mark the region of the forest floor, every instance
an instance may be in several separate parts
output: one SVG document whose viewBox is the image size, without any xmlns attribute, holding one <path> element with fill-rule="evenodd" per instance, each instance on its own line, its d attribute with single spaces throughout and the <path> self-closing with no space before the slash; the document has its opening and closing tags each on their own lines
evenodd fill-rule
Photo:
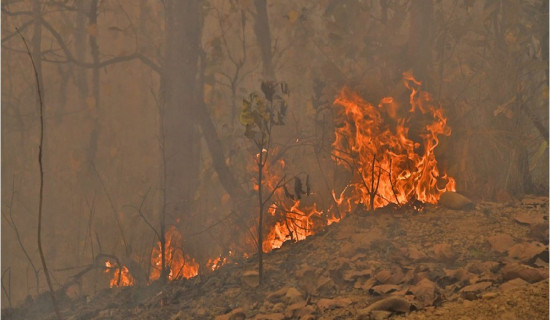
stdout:
<svg viewBox="0 0 550 320">
<path fill-rule="evenodd" d="M 107 289 L 95 296 L 61 300 L 64 319 L 362 319 L 549 319 L 548 276 L 548 197 L 527 196 L 521 200 L 504 203 L 480 202 L 471 210 L 457 210 L 428 206 L 420 213 L 383 209 L 372 213 L 358 212 L 329 227 L 324 231 L 297 243 L 288 243 L 264 256 L 265 280 L 261 287 L 257 286 L 257 263 L 254 258 L 232 265 L 226 265 L 214 272 L 187 280 L 172 282 L 165 286 L 155 283 L 147 287 Z M 2 319 L 56 319 L 52 310 L 45 310 L 46 303 L 38 300 L 16 309 L 2 311 Z"/>
</svg>

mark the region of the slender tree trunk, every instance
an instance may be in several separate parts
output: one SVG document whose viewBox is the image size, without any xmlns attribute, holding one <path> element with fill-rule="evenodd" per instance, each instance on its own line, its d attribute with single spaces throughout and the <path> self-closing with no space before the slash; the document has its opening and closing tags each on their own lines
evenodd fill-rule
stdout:
<svg viewBox="0 0 550 320">
<path fill-rule="evenodd" d="M 86 23 L 90 6 L 89 1 L 83 0 L 75 2 L 77 10 L 75 25 L 76 25 L 74 33 L 75 40 L 75 59 L 79 61 L 85 61 L 86 37 L 87 39 Z M 79 91 L 80 96 L 84 101 L 88 96 L 88 87 L 86 69 L 82 67 L 76 66 L 76 72 L 75 79 L 76 85 Z"/>
<path fill-rule="evenodd" d="M 273 66 L 272 57 L 273 56 L 271 44 L 271 35 L 270 31 L 266 0 L 255 0 L 254 2 L 256 9 L 256 13 L 254 29 L 255 34 L 260 48 L 263 67 L 263 72 L 264 80 L 275 80 L 275 74 Z"/>
<path fill-rule="evenodd" d="M 32 42 L 32 53 L 29 52 L 34 71 L 37 89 L 39 113 L 39 118 L 40 124 L 38 159 L 40 177 L 39 182 L 38 226 L 37 227 L 37 244 L 43 270 L 48 286 L 53 305 L 57 318 L 61 319 L 60 312 L 57 303 L 45 257 L 42 244 L 42 229 L 43 213 L 44 191 L 44 164 L 43 160 L 44 140 L 44 128 L 45 124 L 44 117 L 43 78 L 41 60 L 41 34 L 42 30 L 41 19 L 41 5 L 39 0 L 33 0 L 32 6 L 34 21 L 34 26 Z"/>
<path fill-rule="evenodd" d="M 88 24 L 88 28 L 90 51 L 92 58 L 93 64 L 96 65 L 92 70 L 92 95 L 87 98 L 87 102 L 92 110 L 91 113 L 91 118 L 93 123 L 91 132 L 87 158 L 90 164 L 94 165 L 96 154 L 97 154 L 98 140 L 100 129 L 98 120 L 98 116 L 100 105 L 100 71 L 97 66 L 99 63 L 99 47 L 97 41 L 97 31 L 98 33 L 97 18 L 98 0 L 92 0 L 89 7 Z"/>
<path fill-rule="evenodd" d="M 263 182 L 264 155 L 263 150 L 259 150 L 258 171 L 258 189 L 259 211 L 258 236 L 258 260 L 259 264 L 258 268 L 259 278 L 259 285 L 261 286 L 263 283 L 263 215 L 264 211 L 263 194 L 263 190 L 262 186 Z"/>
</svg>

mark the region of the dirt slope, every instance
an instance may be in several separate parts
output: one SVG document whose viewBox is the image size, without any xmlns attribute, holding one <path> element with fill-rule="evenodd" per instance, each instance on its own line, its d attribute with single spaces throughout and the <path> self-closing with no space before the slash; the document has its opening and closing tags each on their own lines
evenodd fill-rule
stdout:
<svg viewBox="0 0 550 320">
<path fill-rule="evenodd" d="M 421 214 L 405 210 L 379 210 L 374 213 L 358 212 L 302 242 L 287 244 L 267 255 L 264 261 L 266 277 L 264 287 L 257 287 L 255 259 L 243 261 L 236 265 L 226 265 L 214 273 L 162 286 L 157 283 L 145 288 L 109 289 L 93 297 L 62 298 L 64 319 L 375 319 L 548 319 L 548 198 L 527 197 L 520 201 L 506 204 L 496 203 L 478 203 L 473 210 L 463 211 L 427 206 Z M 4 319 L 55 319 L 45 296 L 18 309 L 1 311 Z"/>
</svg>

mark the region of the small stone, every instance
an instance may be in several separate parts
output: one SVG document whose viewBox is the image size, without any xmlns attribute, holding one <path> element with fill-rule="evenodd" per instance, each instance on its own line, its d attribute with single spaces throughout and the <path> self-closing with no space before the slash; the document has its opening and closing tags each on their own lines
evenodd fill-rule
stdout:
<svg viewBox="0 0 550 320">
<path fill-rule="evenodd" d="M 243 284 L 244 284 L 252 288 L 258 287 L 259 283 L 259 275 L 258 271 L 252 270 L 248 271 L 243 272 L 243 275 L 241 280 Z"/>
<path fill-rule="evenodd" d="M 380 310 L 375 310 L 370 313 L 370 319 L 375 320 L 383 320 L 391 318 L 392 312 Z"/>
<path fill-rule="evenodd" d="M 334 299 L 321 299 L 317 302 L 317 306 L 321 312 L 325 312 L 327 310 L 338 308 L 343 308 L 351 304 L 352 302 L 350 299 L 346 298 L 336 298 Z"/>
<path fill-rule="evenodd" d="M 493 291 L 494 292 L 487 292 L 482 294 L 481 297 L 483 299 L 492 299 L 498 296 L 498 293 Z"/>
<path fill-rule="evenodd" d="M 285 318 L 284 314 L 280 313 L 272 313 L 270 314 L 259 314 L 254 317 L 255 320 L 281 320 L 285 319 Z"/>
</svg>

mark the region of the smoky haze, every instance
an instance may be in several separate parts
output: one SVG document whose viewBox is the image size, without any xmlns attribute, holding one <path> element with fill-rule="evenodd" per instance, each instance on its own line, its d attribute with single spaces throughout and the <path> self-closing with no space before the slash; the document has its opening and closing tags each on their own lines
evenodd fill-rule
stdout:
<svg viewBox="0 0 550 320">
<path fill-rule="evenodd" d="M 344 85 L 375 105 L 389 95 L 406 106 L 410 92 L 403 84 L 403 72 L 411 72 L 445 112 L 452 135 L 441 137 L 436 151 L 439 169 L 456 180 L 456 189 L 471 198 L 504 202 L 527 193 L 548 193 L 548 1 L 472 1 L 450 0 L 390 1 L 332 0 L 310 1 L 140 0 L 24 1 L 2 1 L 2 307 L 17 306 L 48 291 L 37 245 L 40 174 L 37 160 L 40 140 L 40 107 L 32 65 L 21 36 L 28 42 L 42 91 L 44 119 L 42 245 L 55 290 L 61 289 L 70 297 L 90 295 L 108 287 L 113 274 L 102 267 L 107 259 L 128 267 L 137 286 L 150 282 L 152 253 L 161 235 L 174 226 L 182 236 L 177 248 L 198 264 L 201 273 L 212 258 L 252 256 L 256 251 L 258 208 L 256 189 L 258 148 L 246 133 L 246 122 L 243 118 L 243 99 L 255 92 L 262 96 L 261 82 L 284 83 L 288 86 L 285 120 L 272 127 L 269 164 L 278 165 L 277 178 L 297 177 L 308 191 L 301 204 L 304 208 L 314 204 L 327 216 L 334 201 L 332 190 L 343 191 L 352 176 L 331 158 L 331 146 L 334 140 L 333 101 Z M 265 231 L 277 220 L 266 212 Z M 292 181 L 289 193 L 298 194 Z"/>
</svg>

